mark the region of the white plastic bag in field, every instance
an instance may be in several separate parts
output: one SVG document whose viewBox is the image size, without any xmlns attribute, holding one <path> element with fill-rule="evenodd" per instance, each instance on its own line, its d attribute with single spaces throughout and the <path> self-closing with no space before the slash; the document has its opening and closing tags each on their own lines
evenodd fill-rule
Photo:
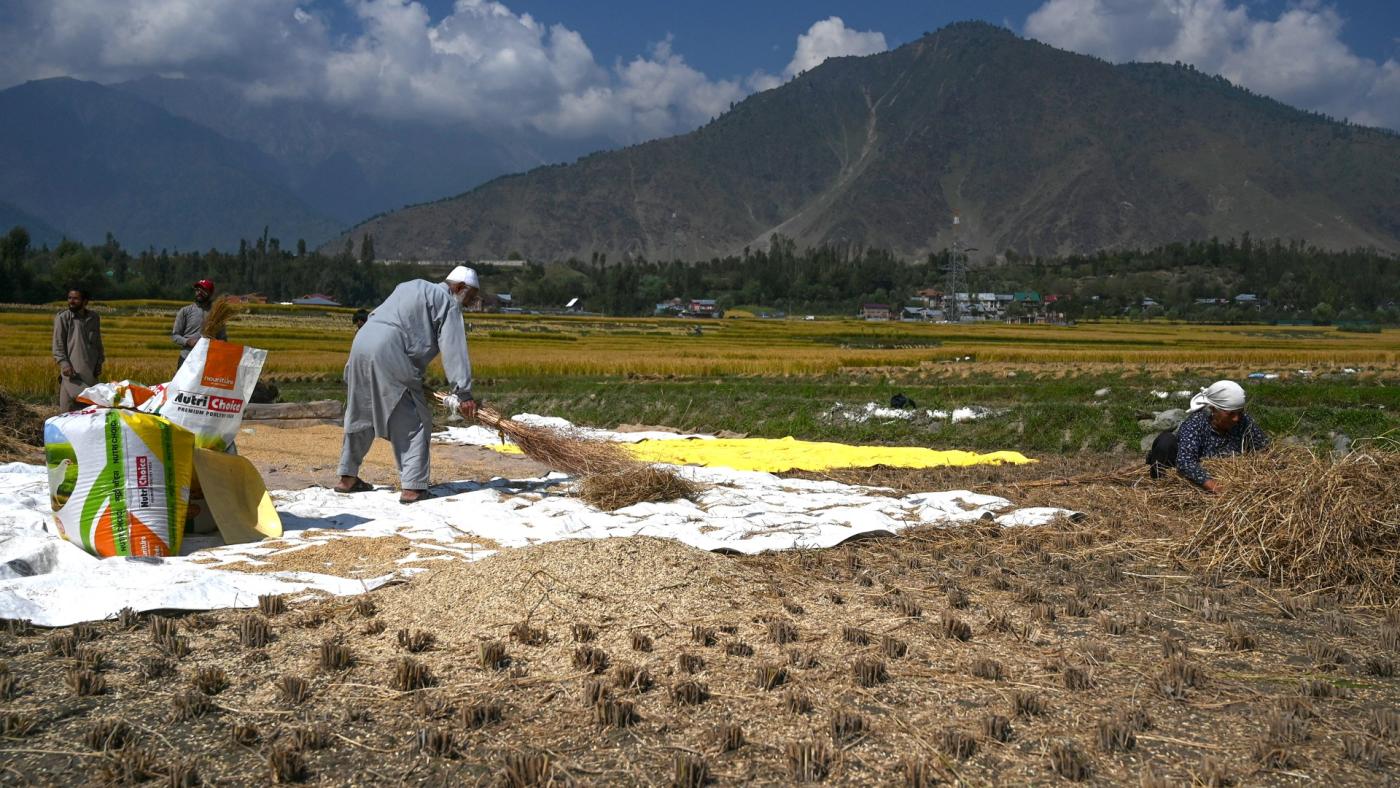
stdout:
<svg viewBox="0 0 1400 788">
<path fill-rule="evenodd" d="M 98 557 L 178 555 L 184 530 L 193 466 L 193 434 L 159 416 L 126 410 L 93 408 L 50 418 L 45 423 L 45 450 L 55 522 L 64 538 Z"/>
<path fill-rule="evenodd" d="M 197 447 L 226 452 L 236 439 L 244 410 L 255 386 L 268 352 L 264 350 L 201 337 L 161 396 L 152 398 L 142 410 L 158 413 L 194 433 Z"/>
</svg>

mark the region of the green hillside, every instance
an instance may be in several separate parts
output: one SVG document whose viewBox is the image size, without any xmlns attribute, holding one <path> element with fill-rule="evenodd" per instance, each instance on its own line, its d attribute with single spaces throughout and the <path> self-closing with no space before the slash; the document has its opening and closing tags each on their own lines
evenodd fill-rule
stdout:
<svg viewBox="0 0 1400 788">
<path fill-rule="evenodd" d="M 906 256 L 936 250 L 951 242 L 951 215 L 962 212 L 961 239 L 984 250 L 1050 255 L 1218 237 L 1296 238 L 1324 248 L 1400 247 L 1400 136 L 1343 124 L 1266 99 L 1186 67 L 1152 64 L 1115 65 L 1019 38 L 1007 30 L 980 23 L 959 23 L 884 54 L 834 59 L 780 87 L 752 96 L 698 131 L 498 179 L 458 197 L 397 211 L 362 224 L 353 234 L 372 233 L 380 256 L 430 259 L 499 258 L 514 250 L 534 259 L 607 256 L 692 259 L 762 247 L 775 231 L 804 245 L 832 242 L 886 247 Z"/>
</svg>

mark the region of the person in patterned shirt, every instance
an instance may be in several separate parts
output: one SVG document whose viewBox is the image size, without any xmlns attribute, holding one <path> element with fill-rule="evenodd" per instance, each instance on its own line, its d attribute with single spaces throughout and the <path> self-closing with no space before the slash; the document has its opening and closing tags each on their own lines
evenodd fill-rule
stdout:
<svg viewBox="0 0 1400 788">
<path fill-rule="evenodd" d="M 1212 493 L 1220 492 L 1221 486 L 1203 467 L 1202 460 L 1209 457 L 1232 455 L 1266 448 L 1269 442 L 1268 437 L 1253 419 L 1244 411 L 1245 395 L 1243 388 L 1232 381 L 1219 381 L 1192 397 L 1189 417 L 1174 431 L 1163 432 L 1155 439 L 1147 458 L 1153 479 L 1160 477 L 1166 468 L 1176 468 L 1181 476 Z"/>
</svg>

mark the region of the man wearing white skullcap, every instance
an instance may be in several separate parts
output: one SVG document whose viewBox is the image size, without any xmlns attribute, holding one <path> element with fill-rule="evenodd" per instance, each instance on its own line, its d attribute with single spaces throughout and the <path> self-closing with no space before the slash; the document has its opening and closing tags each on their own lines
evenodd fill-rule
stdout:
<svg viewBox="0 0 1400 788">
<path fill-rule="evenodd" d="M 1155 439 L 1147 458 L 1154 478 L 1160 476 L 1163 468 L 1175 467 L 1183 477 L 1211 492 L 1219 492 L 1220 484 L 1208 475 L 1201 462 L 1205 458 L 1259 450 L 1268 446 L 1268 438 L 1253 419 L 1244 411 L 1246 397 L 1243 388 L 1233 381 L 1223 380 L 1204 388 L 1192 398 L 1188 417 L 1175 432 L 1165 431 Z"/>
<path fill-rule="evenodd" d="M 475 290 L 479 290 L 479 283 L 476 271 L 468 267 L 459 265 L 454 268 L 448 275 L 445 280 L 448 284 L 463 284 Z"/>
<path fill-rule="evenodd" d="M 400 475 L 401 503 L 409 504 L 429 497 L 431 416 L 422 382 L 429 363 L 441 353 L 449 389 L 459 400 L 458 410 L 467 420 L 475 417 L 477 405 L 471 394 L 472 378 L 461 308 L 475 300 L 480 290 L 476 271 L 459 265 L 440 284 L 418 279 L 400 284 L 371 314 L 355 336 L 345 370 L 347 398 L 337 493 L 354 493 L 374 489 L 357 475 L 361 465 L 376 436 L 390 440 Z"/>
</svg>

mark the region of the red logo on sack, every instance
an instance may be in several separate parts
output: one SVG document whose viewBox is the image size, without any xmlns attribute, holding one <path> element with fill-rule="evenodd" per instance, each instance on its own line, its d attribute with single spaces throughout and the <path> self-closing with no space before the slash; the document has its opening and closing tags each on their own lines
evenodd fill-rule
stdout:
<svg viewBox="0 0 1400 788">
<path fill-rule="evenodd" d="M 210 396 L 208 402 L 207 409 L 212 412 L 232 414 L 237 414 L 241 412 L 243 408 L 243 400 L 239 399 Z"/>
<path fill-rule="evenodd" d="M 150 457 L 142 456 L 135 457 L 135 474 L 137 487 L 150 487 Z"/>
</svg>

